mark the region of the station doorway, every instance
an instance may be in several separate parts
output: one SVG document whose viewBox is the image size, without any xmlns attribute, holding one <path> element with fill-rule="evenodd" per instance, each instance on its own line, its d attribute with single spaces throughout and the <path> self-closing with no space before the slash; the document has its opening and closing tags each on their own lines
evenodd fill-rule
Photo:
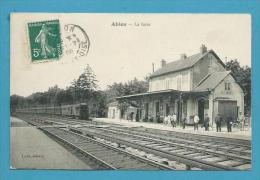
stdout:
<svg viewBox="0 0 260 180">
<path fill-rule="evenodd" d="M 160 106 L 159 102 L 156 102 L 156 106 L 155 109 L 156 107 L 155 121 L 153 122 L 159 123 L 160 119 Z"/>
<path fill-rule="evenodd" d="M 168 103 L 166 105 L 166 115 L 167 117 L 170 113 L 170 107 Z"/>
<path fill-rule="evenodd" d="M 158 115 L 159 111 L 159 102 L 156 102 L 156 117 Z"/>
<path fill-rule="evenodd" d="M 200 99 L 199 101 L 198 99 L 198 112 L 199 120 L 199 124 L 203 124 L 204 122 L 204 112 L 205 100 L 204 99 Z"/>
<path fill-rule="evenodd" d="M 218 103 L 218 113 L 222 115 L 223 119 L 226 120 L 228 116 L 232 117 L 233 121 L 236 121 L 237 119 L 237 113 L 238 115 L 237 109 L 238 111 L 237 105 L 237 101 L 233 100 L 235 101 L 225 100 L 219 100 Z"/>
<path fill-rule="evenodd" d="M 145 107 L 145 120 L 148 120 L 149 112 L 149 103 L 145 103 L 144 107 L 145 105 L 144 109 Z"/>
<path fill-rule="evenodd" d="M 115 109 L 113 109 L 113 111 L 112 118 L 115 119 Z"/>
<path fill-rule="evenodd" d="M 182 101 L 177 101 L 177 123 L 180 123 L 182 119 Z"/>
</svg>

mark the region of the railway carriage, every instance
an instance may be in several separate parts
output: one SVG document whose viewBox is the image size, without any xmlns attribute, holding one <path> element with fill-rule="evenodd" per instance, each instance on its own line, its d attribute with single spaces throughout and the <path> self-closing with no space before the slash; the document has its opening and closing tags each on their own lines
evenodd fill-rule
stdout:
<svg viewBox="0 0 260 180">
<path fill-rule="evenodd" d="M 54 114 L 57 115 L 61 115 L 61 107 L 59 106 L 55 106 L 54 109 Z"/>
<path fill-rule="evenodd" d="M 46 107 L 45 109 L 45 113 L 48 114 L 54 114 L 54 107 Z"/>
<path fill-rule="evenodd" d="M 34 108 L 16 109 L 16 112 L 19 113 L 39 114 L 47 114 L 52 115 L 50 114 L 57 115 L 66 116 L 79 119 L 88 120 L 89 118 L 89 112 L 88 105 L 85 103 L 79 103 L 81 104 L 67 105 L 60 106 L 48 107 Z"/>
<path fill-rule="evenodd" d="M 79 103 L 81 104 L 71 105 L 67 105 L 61 106 L 61 115 L 63 116 L 67 116 L 75 118 L 84 119 L 88 119 L 89 114 L 88 111 L 88 107 L 86 103 Z"/>
<path fill-rule="evenodd" d="M 81 104 L 69 105 L 61 106 L 61 112 L 62 116 L 69 116 L 74 118 L 85 119 L 89 119 L 89 112 L 88 105 L 85 103 L 79 103 Z"/>
</svg>

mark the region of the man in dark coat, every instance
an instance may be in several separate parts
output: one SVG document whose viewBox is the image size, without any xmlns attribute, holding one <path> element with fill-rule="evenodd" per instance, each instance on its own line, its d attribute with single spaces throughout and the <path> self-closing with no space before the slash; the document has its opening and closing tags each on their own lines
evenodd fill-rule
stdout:
<svg viewBox="0 0 260 180">
<path fill-rule="evenodd" d="M 187 118 L 185 117 L 183 117 L 182 120 L 182 128 L 185 129 L 186 122 Z"/>
<path fill-rule="evenodd" d="M 157 111 L 156 118 L 157 123 L 161 122 L 160 121 L 160 113 L 158 112 Z"/>
<path fill-rule="evenodd" d="M 205 131 L 209 131 L 209 122 L 210 120 L 208 114 L 206 114 L 204 119 L 204 123 Z"/>
<path fill-rule="evenodd" d="M 221 133 L 221 126 L 222 118 L 220 114 L 217 114 L 216 118 L 215 116 L 215 120 L 217 131 L 218 133 L 220 131 Z"/>
<path fill-rule="evenodd" d="M 232 125 L 233 121 L 232 116 L 228 116 L 226 121 L 227 125 L 227 130 L 228 132 L 232 132 Z"/>
</svg>

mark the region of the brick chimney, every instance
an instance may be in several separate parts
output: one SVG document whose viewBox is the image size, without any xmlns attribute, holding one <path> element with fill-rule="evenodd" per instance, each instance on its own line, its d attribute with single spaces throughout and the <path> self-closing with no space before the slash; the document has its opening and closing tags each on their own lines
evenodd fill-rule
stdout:
<svg viewBox="0 0 260 180">
<path fill-rule="evenodd" d="M 203 54 L 207 52 L 207 48 L 203 43 L 202 46 L 200 48 L 200 53 Z"/>
<path fill-rule="evenodd" d="M 162 59 L 161 62 L 161 68 L 165 67 L 166 65 L 166 60 Z"/>
<path fill-rule="evenodd" d="M 181 53 L 181 60 L 183 60 L 187 58 L 187 56 L 184 52 L 182 55 Z"/>
</svg>

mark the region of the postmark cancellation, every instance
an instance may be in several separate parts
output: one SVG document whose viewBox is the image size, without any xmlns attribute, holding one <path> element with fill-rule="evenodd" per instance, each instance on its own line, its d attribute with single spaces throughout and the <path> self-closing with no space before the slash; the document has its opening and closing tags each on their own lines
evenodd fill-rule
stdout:
<svg viewBox="0 0 260 180">
<path fill-rule="evenodd" d="M 28 28 L 31 62 L 42 62 L 55 60 L 59 60 L 62 56 L 72 59 L 78 59 L 87 55 L 89 50 L 90 44 L 89 38 L 86 32 L 81 26 L 73 24 L 66 24 L 64 25 L 60 24 L 59 20 L 47 20 L 49 21 L 32 22 L 28 23 Z"/>
</svg>

